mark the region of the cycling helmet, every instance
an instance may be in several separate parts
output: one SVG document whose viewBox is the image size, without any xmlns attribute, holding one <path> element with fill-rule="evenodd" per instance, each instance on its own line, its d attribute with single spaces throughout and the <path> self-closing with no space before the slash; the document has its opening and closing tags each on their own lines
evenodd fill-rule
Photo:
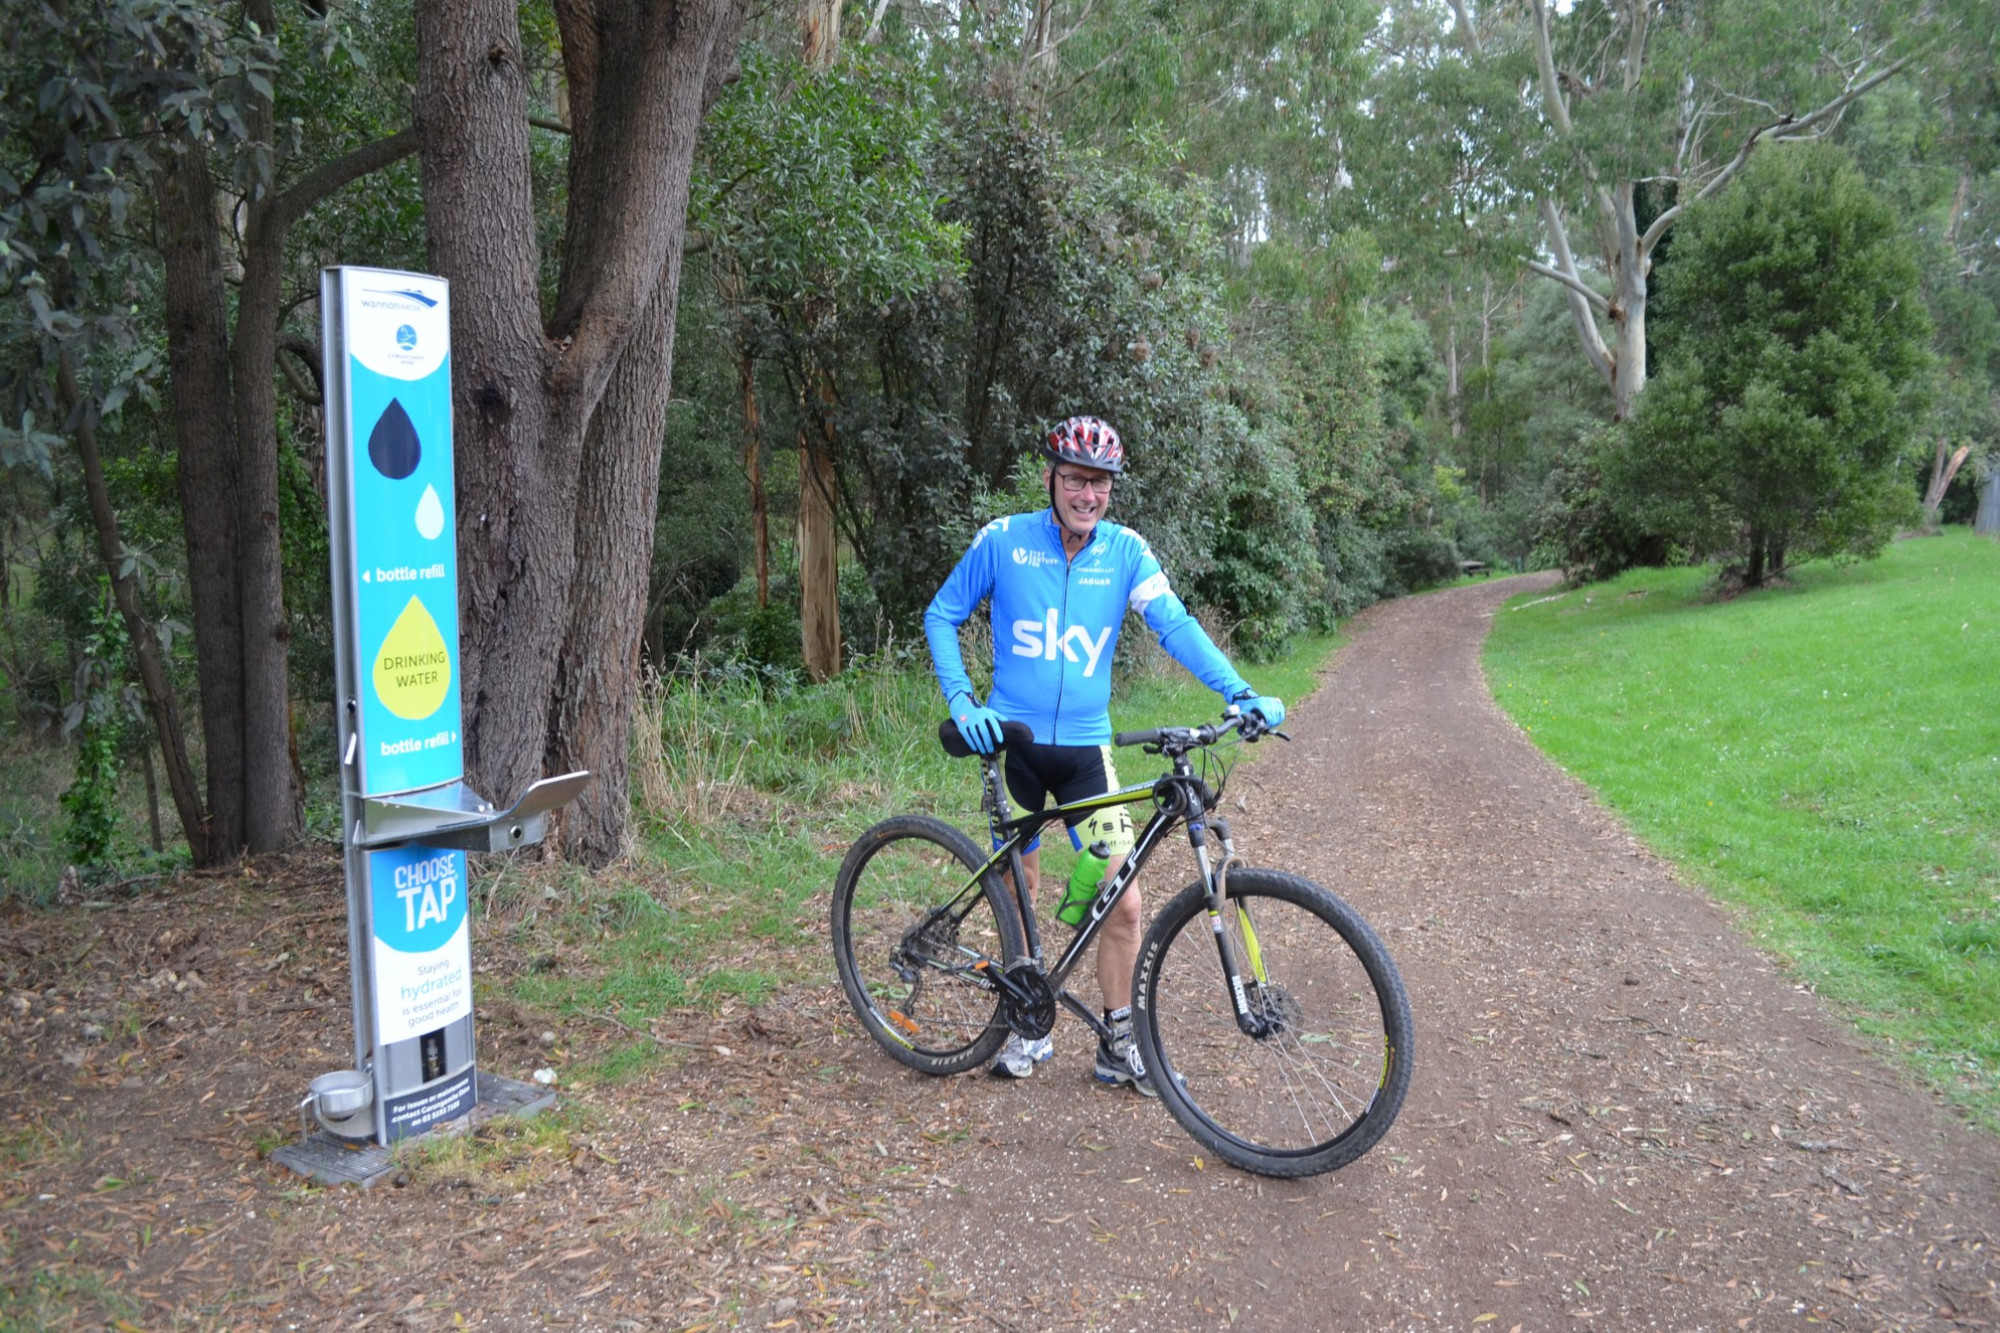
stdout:
<svg viewBox="0 0 2000 1333">
<path fill-rule="evenodd" d="M 1064 462 L 1117 474 L 1122 473 L 1125 454 L 1118 432 L 1106 422 L 1091 416 L 1076 416 L 1059 423 L 1047 435 L 1043 451 L 1052 462 Z"/>
</svg>

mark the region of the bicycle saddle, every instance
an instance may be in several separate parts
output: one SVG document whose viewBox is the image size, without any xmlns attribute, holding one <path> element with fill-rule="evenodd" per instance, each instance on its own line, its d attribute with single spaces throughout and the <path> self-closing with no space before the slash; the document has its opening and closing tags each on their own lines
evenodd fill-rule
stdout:
<svg viewBox="0 0 2000 1333">
<path fill-rule="evenodd" d="M 947 717 L 939 727 L 939 740 L 947 754 L 955 758 L 971 757 L 975 753 L 965 741 L 954 720 Z M 1009 720 L 1002 722 L 1002 742 L 999 748 L 1004 750 L 1008 744 L 1031 745 L 1034 739 L 1032 729 L 1025 723 Z"/>
</svg>

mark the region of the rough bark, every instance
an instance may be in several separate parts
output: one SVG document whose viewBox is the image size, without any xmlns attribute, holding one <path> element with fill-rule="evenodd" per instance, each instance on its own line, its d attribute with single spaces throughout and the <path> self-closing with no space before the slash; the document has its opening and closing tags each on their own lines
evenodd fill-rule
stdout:
<svg viewBox="0 0 2000 1333">
<path fill-rule="evenodd" d="M 289 621 L 284 607 L 278 480 L 275 367 L 286 227 L 273 216 L 273 184 L 256 187 L 247 201 L 237 319 L 231 353 L 237 445 L 239 590 L 242 621 L 241 684 L 244 716 L 245 838 L 251 852 L 269 852 L 288 845 L 302 836 L 302 786 L 292 761 L 288 669 Z M 275 142 L 275 119 L 270 98 L 253 96 L 246 107 L 251 140 L 268 145 Z M 250 0 L 246 10 L 265 32 L 277 29 L 270 0 Z"/>
<path fill-rule="evenodd" d="M 601 749 L 608 725 L 585 737 L 562 734 L 574 715 L 552 708 L 559 660 L 617 661 L 616 627 L 571 624 L 572 603 L 622 598 L 602 570 L 578 561 L 578 503 L 588 435 L 614 374 L 669 382 L 671 346 L 627 360 L 627 344 L 656 317 L 672 325 L 673 291 L 655 311 L 656 288 L 677 285 L 692 155 L 701 117 L 731 65 L 745 0 L 707 0 L 661 7 L 641 0 L 558 0 L 572 127 L 569 221 L 554 316 L 546 333 L 541 324 L 528 152 L 527 85 L 512 0 L 452 0 L 417 7 L 417 108 L 432 266 L 452 283 L 460 531 L 462 687 L 466 707 L 465 758 L 472 781 L 490 798 L 509 801 L 538 776 L 545 756 Z M 598 431 L 606 448 L 658 456 L 660 431 L 622 418 L 623 391 Z M 623 823 L 623 806 L 600 802 L 606 818 Z M 571 631 L 603 640 L 564 647 Z M 634 475 L 626 458 L 611 475 Z M 622 751 L 603 762 L 623 768 Z"/>
<path fill-rule="evenodd" d="M 205 157 L 197 146 L 183 144 L 165 160 L 160 191 L 171 412 L 178 446 L 177 469 L 195 642 L 207 795 L 207 835 L 195 863 L 205 866 L 234 857 L 245 845 L 244 716 L 241 686 L 242 628 L 238 570 L 236 467 L 237 451 L 222 254 L 213 205 L 214 187 Z"/>
<path fill-rule="evenodd" d="M 163 752 L 174 802 L 192 858 L 198 865 L 210 863 L 208 824 L 185 743 L 172 684 L 154 628 L 143 613 L 135 580 L 128 569 L 126 549 L 109 498 L 95 432 L 95 408 L 83 401 L 67 347 L 58 354 L 58 391 L 72 419 L 72 433 L 80 455 L 88 503 L 99 542 L 99 549 L 124 626 L 133 648 L 150 717 Z"/>
<path fill-rule="evenodd" d="M 598 868 L 623 855 L 629 800 L 630 727 L 639 678 L 641 641 L 654 542 L 662 440 L 669 397 L 669 379 L 660 371 L 670 360 L 679 272 L 673 270 L 657 285 L 645 319 L 628 341 L 588 431 L 581 467 L 576 525 L 576 560 L 580 574 L 558 663 L 549 728 L 548 772 L 590 771 L 597 777 L 563 821 L 563 848 L 571 858 Z"/>
<path fill-rule="evenodd" d="M 301 836 L 301 791 L 290 721 L 288 655 L 289 623 L 283 600 L 275 384 L 286 238 L 291 224 L 340 187 L 415 150 L 415 133 L 407 131 L 319 166 L 279 194 L 273 181 L 257 184 L 244 202 L 242 247 L 233 271 L 226 271 L 222 229 L 230 224 L 231 204 L 219 193 L 200 145 L 182 142 L 163 166 L 160 191 L 173 417 L 178 446 L 179 485 L 193 605 L 210 817 L 209 853 L 218 859 L 281 848 Z M 273 145 L 277 128 L 270 99 L 252 96 L 245 126 L 252 141 Z M 276 30 L 271 0 L 252 0 L 246 12 L 264 31 Z M 233 330 L 225 280 L 239 281 Z"/>
</svg>

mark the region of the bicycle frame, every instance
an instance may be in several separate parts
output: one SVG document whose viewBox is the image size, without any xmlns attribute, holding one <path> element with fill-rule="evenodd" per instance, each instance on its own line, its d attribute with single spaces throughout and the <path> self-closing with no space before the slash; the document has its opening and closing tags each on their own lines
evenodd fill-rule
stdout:
<svg viewBox="0 0 2000 1333">
<path fill-rule="evenodd" d="M 1112 1034 L 1103 1019 L 1066 989 L 1066 983 L 1103 928 L 1104 921 L 1175 824 L 1185 824 L 1207 894 L 1212 919 L 1220 915 L 1227 868 L 1236 858 L 1227 820 L 1212 815 L 1219 796 L 1196 774 L 1184 750 L 1170 753 L 1174 771 L 1153 781 L 1010 818 L 1000 755 L 983 756 L 985 800 L 992 840 L 1000 844 L 974 874 L 967 888 L 972 890 L 989 873 L 1004 868 L 1012 884 L 1015 908 L 1023 928 L 1027 958 L 1004 961 L 994 987 L 1025 1005 L 1034 1002 L 1013 975 L 1025 969 L 1038 974 L 1054 992 L 1054 998 L 1107 1041 Z M 1027 846 L 1045 827 L 1077 815 L 1153 800 L 1157 805 L 1118 872 L 1106 880 L 1091 904 L 1088 917 L 1052 968 L 1042 968 L 1042 948 L 1022 858 Z M 1227 932 L 1218 927 L 1214 933 L 1238 1027 L 1253 1037 L 1262 1035 L 1266 1023 L 1253 1012 Z M 1238 903 L 1254 984 L 1267 984 L 1248 911 Z M 1212 825 L 1224 852 L 1220 878 L 1209 854 L 1208 835 Z"/>
</svg>

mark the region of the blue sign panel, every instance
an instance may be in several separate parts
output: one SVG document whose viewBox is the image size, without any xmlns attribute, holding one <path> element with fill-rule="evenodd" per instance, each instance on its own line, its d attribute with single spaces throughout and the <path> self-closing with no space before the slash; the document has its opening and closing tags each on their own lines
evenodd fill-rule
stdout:
<svg viewBox="0 0 2000 1333">
<path fill-rule="evenodd" d="M 383 1046 L 431 1032 L 472 1012 L 472 995 L 467 902 L 467 859 L 464 852 L 408 845 L 368 854 L 377 1039 Z"/>
<path fill-rule="evenodd" d="M 378 270 L 340 270 L 347 379 L 347 469 L 350 522 L 350 583 L 355 629 L 349 678 L 359 702 L 359 771 L 363 795 L 383 795 L 437 786 L 462 777 L 453 454 L 447 288 L 439 278 Z"/>
</svg>

